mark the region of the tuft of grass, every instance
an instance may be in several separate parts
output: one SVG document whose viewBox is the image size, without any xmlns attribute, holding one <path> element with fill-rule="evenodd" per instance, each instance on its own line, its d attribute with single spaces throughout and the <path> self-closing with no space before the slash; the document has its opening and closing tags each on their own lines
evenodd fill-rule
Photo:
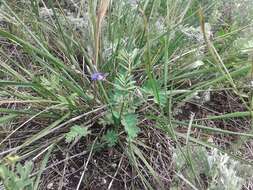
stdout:
<svg viewBox="0 0 253 190">
<path fill-rule="evenodd" d="M 220 165 L 207 171 L 209 178 L 204 178 L 196 163 L 196 156 L 201 152 L 208 158 L 208 150 L 219 151 L 216 159 L 231 159 L 230 163 L 243 163 L 253 166 L 252 162 L 244 157 L 237 155 L 233 146 L 252 137 L 251 126 L 233 126 L 237 130 L 210 124 L 221 121 L 227 124 L 238 119 L 250 121 L 252 114 L 252 63 L 251 56 L 252 44 L 247 41 L 251 38 L 253 5 L 251 1 L 238 3 L 233 0 L 227 4 L 225 0 L 216 1 L 180 0 L 141 0 L 137 1 L 123 0 L 88 0 L 70 1 L 65 5 L 58 1 L 33 0 L 15 1 L 2 0 L 0 6 L 0 127 L 1 166 L 2 170 L 0 177 L 7 190 L 13 188 L 14 181 L 25 176 L 28 185 L 37 189 L 43 189 L 43 184 L 50 187 L 53 183 L 57 188 L 62 189 L 72 166 L 82 172 L 78 184 L 72 184 L 72 189 L 97 188 L 95 181 L 93 165 L 110 178 L 110 183 L 105 179 L 104 185 L 108 187 L 135 189 L 164 189 L 173 188 L 176 184 L 183 188 L 204 189 L 222 187 L 222 180 L 215 184 L 215 180 L 225 175 L 220 169 L 230 169 Z M 228 109 L 221 102 L 215 103 L 217 91 L 231 92 L 238 99 L 235 103 L 242 106 L 242 110 Z M 97 164 L 95 157 L 103 161 L 120 154 L 117 170 L 108 171 Z M 64 163 L 57 175 L 63 171 L 60 180 L 54 178 L 48 183 L 48 175 L 53 172 L 52 167 L 60 165 Z M 237 142 L 231 141 L 232 146 L 223 146 L 216 141 L 217 135 L 224 141 L 231 136 L 238 138 Z M 232 178 L 239 181 L 230 189 L 243 186 L 240 179 L 235 172 Z M 186 109 L 189 103 L 204 111 L 200 117 L 194 108 Z M 176 168 L 178 162 L 172 159 L 174 153 L 183 162 L 183 166 Z M 9 163 L 8 158 L 19 157 L 18 163 Z M 206 102 L 213 102 L 222 111 L 217 111 Z M 24 176 L 19 173 L 22 167 L 29 168 Z M 72 157 L 81 157 L 78 164 L 73 164 Z M 34 168 L 30 167 L 23 161 L 34 161 Z M 201 146 L 197 152 L 190 152 L 196 145 Z M 106 158 L 102 157 L 104 151 L 109 153 Z M 54 164 L 57 157 L 61 157 L 59 163 Z M 172 167 L 164 167 L 172 161 Z M 245 80 L 247 84 L 241 85 Z"/>
</svg>

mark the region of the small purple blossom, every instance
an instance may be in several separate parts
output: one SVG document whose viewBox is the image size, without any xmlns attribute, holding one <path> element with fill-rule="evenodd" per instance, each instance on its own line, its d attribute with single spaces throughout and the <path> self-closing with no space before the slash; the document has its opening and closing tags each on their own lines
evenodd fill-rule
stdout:
<svg viewBox="0 0 253 190">
<path fill-rule="evenodd" d="M 105 80 L 105 79 L 107 75 L 107 74 L 99 72 L 95 72 L 97 73 L 93 73 L 91 76 L 91 80 L 94 81 L 98 81 Z"/>
</svg>

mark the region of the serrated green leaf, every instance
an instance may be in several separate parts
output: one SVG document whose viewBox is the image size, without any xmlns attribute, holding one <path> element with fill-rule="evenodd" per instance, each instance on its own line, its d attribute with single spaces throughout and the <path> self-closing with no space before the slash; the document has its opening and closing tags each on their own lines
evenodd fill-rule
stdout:
<svg viewBox="0 0 253 190">
<path fill-rule="evenodd" d="M 116 144 L 118 140 L 118 135 L 116 131 L 114 130 L 111 130 L 107 131 L 107 132 L 104 137 L 104 139 L 108 145 L 109 147 L 113 147 L 115 144 L 116 146 Z"/>
<path fill-rule="evenodd" d="M 30 175 L 32 171 L 33 167 L 33 163 L 30 161 L 22 165 L 19 163 L 14 167 L 16 168 L 15 172 L 12 171 L 7 167 L 3 165 L 0 165 L 0 181 L 1 179 L 5 188 L 5 189 L 10 190 L 31 190 L 35 188 L 33 188 L 34 178 L 30 178 Z"/>
<path fill-rule="evenodd" d="M 128 139 L 131 140 L 135 138 L 136 136 L 137 138 L 137 136 L 140 131 L 140 130 L 137 126 L 138 120 L 136 114 L 127 114 L 122 117 L 122 121 L 121 122 L 124 127 L 124 128 L 128 135 Z"/>
<path fill-rule="evenodd" d="M 89 133 L 90 135 L 90 130 L 89 132 L 88 127 L 82 127 L 78 125 L 73 125 L 75 126 L 71 127 L 70 131 L 67 133 L 65 138 L 67 143 L 69 143 L 76 139 L 77 138 L 79 138 L 87 136 Z"/>
</svg>

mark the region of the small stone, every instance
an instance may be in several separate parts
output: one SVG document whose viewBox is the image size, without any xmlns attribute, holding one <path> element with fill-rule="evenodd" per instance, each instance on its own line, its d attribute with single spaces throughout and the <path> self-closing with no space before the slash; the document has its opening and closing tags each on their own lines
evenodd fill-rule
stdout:
<svg viewBox="0 0 253 190">
<path fill-rule="evenodd" d="M 112 166 L 114 168 L 118 167 L 117 166 L 117 164 L 113 163 Z"/>
<path fill-rule="evenodd" d="M 102 183 L 104 186 L 107 182 L 108 181 L 104 178 L 102 178 Z"/>
<path fill-rule="evenodd" d="M 47 189 L 53 189 L 54 184 L 53 183 L 49 183 L 47 186 Z"/>
</svg>

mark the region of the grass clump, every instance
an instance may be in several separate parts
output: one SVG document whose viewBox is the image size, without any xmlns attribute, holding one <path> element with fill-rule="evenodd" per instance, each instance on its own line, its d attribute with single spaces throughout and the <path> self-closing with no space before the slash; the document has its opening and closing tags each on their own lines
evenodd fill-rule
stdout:
<svg viewBox="0 0 253 190">
<path fill-rule="evenodd" d="M 8 1 L 2 0 L 0 10 L 0 90 L 0 124 L 1 168 L 0 177 L 6 189 L 13 189 L 16 181 L 25 176 L 19 170 L 31 166 L 25 163 L 32 162 L 34 166 L 27 171 L 22 189 L 27 189 L 26 185 L 33 189 L 121 189 L 168 189 L 172 188 L 193 189 L 240 189 L 251 176 L 240 177 L 235 168 L 237 164 L 253 165 L 245 147 L 253 136 L 250 123 L 252 106 L 251 79 L 251 49 L 252 13 L 253 7 L 251 2 L 224 1 L 142 0 L 138 1 L 122 0 L 115 1 L 111 0 L 49 1 L 38 0 Z M 7 158 L 18 157 L 16 163 L 9 163 Z M 199 162 L 199 154 L 207 159 Z M 209 169 L 200 171 L 207 163 Z M 214 160 L 214 165 L 210 166 L 210 159 Z M 235 184 L 228 183 L 232 177 Z"/>
</svg>

